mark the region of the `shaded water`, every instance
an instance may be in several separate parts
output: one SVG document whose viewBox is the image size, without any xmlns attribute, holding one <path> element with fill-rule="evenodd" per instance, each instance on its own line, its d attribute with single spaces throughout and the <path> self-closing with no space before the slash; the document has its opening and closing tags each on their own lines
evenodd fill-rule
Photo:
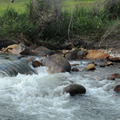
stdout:
<svg viewBox="0 0 120 120">
<path fill-rule="evenodd" d="M 116 79 L 115 81 L 110 81 L 106 79 L 109 74 L 115 73 L 119 73 L 119 63 L 116 63 L 114 66 L 110 67 L 101 68 L 97 66 L 94 72 L 82 72 L 83 68 L 91 61 L 84 61 L 80 60 L 78 61 L 70 61 L 70 63 L 78 63 L 79 65 L 75 66 L 81 71 L 77 72 L 65 73 L 60 73 L 49 75 L 47 72 L 47 68 L 45 67 L 34 68 L 38 74 L 29 75 L 25 75 L 19 74 L 15 77 L 0 77 L 0 120 L 120 120 L 120 94 L 118 94 L 113 91 L 113 87 L 118 84 L 120 84 L 120 79 Z M 79 84 L 83 85 L 86 89 L 86 94 L 72 97 L 67 93 L 63 94 L 63 88 L 68 84 L 72 82 L 72 81 Z M 8 58 L 13 61 L 18 59 L 14 56 Z M 1 56 L 0 61 L 6 60 L 5 56 Z"/>
</svg>

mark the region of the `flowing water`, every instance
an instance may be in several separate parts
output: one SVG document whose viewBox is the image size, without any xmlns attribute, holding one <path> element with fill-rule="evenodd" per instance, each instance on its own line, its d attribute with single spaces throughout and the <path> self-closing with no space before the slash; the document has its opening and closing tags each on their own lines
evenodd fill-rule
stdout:
<svg viewBox="0 0 120 120">
<path fill-rule="evenodd" d="M 83 69 L 90 61 L 78 60 L 80 61 L 68 61 L 71 63 L 76 63 L 80 65 L 75 66 L 81 71 L 77 72 L 65 73 L 60 73 L 49 75 L 46 67 L 32 68 L 32 69 L 36 70 L 38 74 L 28 75 L 19 74 L 14 77 L 8 77 L 10 76 L 5 77 L 1 76 L 0 79 L 0 120 L 120 120 L 120 94 L 115 93 L 113 89 L 115 85 L 120 84 L 120 79 L 116 79 L 115 81 L 106 80 L 107 76 L 113 73 L 119 72 L 118 63 L 111 67 L 99 68 L 101 67 L 96 66 L 96 70 L 90 72 L 82 71 Z M 66 85 L 74 82 L 82 85 L 87 89 L 86 94 L 76 96 L 72 97 L 67 93 L 63 94 L 63 90 Z M 19 59 L 14 56 L 4 56 L 4 55 L 0 57 L 0 61 L 13 61 Z M 97 61 L 98 63 L 101 61 Z"/>
</svg>

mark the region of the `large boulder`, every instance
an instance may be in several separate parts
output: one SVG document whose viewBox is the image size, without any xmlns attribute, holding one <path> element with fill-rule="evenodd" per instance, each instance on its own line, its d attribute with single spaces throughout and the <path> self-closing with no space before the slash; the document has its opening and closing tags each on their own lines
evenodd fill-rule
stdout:
<svg viewBox="0 0 120 120">
<path fill-rule="evenodd" d="M 86 56 L 87 59 L 100 59 L 104 60 L 108 58 L 109 57 L 108 53 L 104 53 L 104 51 L 96 50 L 89 50 L 87 55 Z"/>
<path fill-rule="evenodd" d="M 75 50 L 71 52 L 66 53 L 65 56 L 66 59 L 71 60 L 82 59 L 86 56 L 87 52 L 88 51 L 83 51 L 79 49 L 80 50 Z"/>
<path fill-rule="evenodd" d="M 43 46 L 40 46 L 36 48 L 33 52 L 34 54 L 39 55 L 44 55 L 45 56 L 54 54 L 55 52 Z"/>
<path fill-rule="evenodd" d="M 74 96 L 78 94 L 82 94 L 86 93 L 86 90 L 84 86 L 77 84 L 72 84 L 68 85 L 68 86 L 64 88 L 63 92 L 69 93 L 71 96 Z"/>
<path fill-rule="evenodd" d="M 71 65 L 70 64 L 65 58 L 58 54 L 53 54 L 55 55 L 52 55 L 46 58 L 44 65 L 48 67 L 48 71 L 50 74 L 62 72 L 70 72 L 71 68 Z"/>
</svg>

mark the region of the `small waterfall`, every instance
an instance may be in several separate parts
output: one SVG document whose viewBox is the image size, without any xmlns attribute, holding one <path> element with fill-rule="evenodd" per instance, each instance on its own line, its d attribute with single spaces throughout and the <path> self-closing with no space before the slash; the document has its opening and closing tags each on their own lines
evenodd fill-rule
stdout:
<svg viewBox="0 0 120 120">
<path fill-rule="evenodd" d="M 15 76 L 19 74 L 17 73 L 24 74 L 30 74 L 37 73 L 28 65 L 27 60 L 28 59 L 19 59 L 21 60 L 9 61 L 4 61 L 0 63 L 0 75 L 3 76 Z"/>
</svg>

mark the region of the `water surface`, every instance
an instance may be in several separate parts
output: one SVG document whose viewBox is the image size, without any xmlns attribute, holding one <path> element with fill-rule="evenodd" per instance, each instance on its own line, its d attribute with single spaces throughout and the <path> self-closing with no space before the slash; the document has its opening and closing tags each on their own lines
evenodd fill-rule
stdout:
<svg viewBox="0 0 120 120">
<path fill-rule="evenodd" d="M 60 73 L 49 75 L 47 72 L 47 68 L 43 66 L 38 68 L 31 68 L 37 71 L 38 74 L 28 75 L 19 74 L 15 77 L 0 77 L 0 119 L 3 120 L 120 120 L 120 94 L 115 93 L 113 89 L 115 85 L 120 84 L 120 79 L 117 79 L 114 81 L 107 80 L 107 76 L 113 73 L 119 73 L 118 63 L 111 67 L 100 68 L 99 66 L 96 66 L 96 70 L 88 72 L 86 71 L 82 71 L 83 69 L 90 61 L 84 60 L 86 61 L 81 60 L 77 61 L 68 61 L 71 63 L 78 63 L 79 65 L 75 66 L 81 71 L 77 72 L 65 73 Z M 76 97 L 72 97 L 67 93 L 63 94 L 63 90 L 69 83 L 74 82 L 82 85 L 87 89 L 86 94 L 80 95 L 74 96 Z M 1 56 L 0 61 L 4 61 L 8 60 L 13 61 L 19 59 L 14 56 L 6 58 L 8 56 Z"/>
</svg>

